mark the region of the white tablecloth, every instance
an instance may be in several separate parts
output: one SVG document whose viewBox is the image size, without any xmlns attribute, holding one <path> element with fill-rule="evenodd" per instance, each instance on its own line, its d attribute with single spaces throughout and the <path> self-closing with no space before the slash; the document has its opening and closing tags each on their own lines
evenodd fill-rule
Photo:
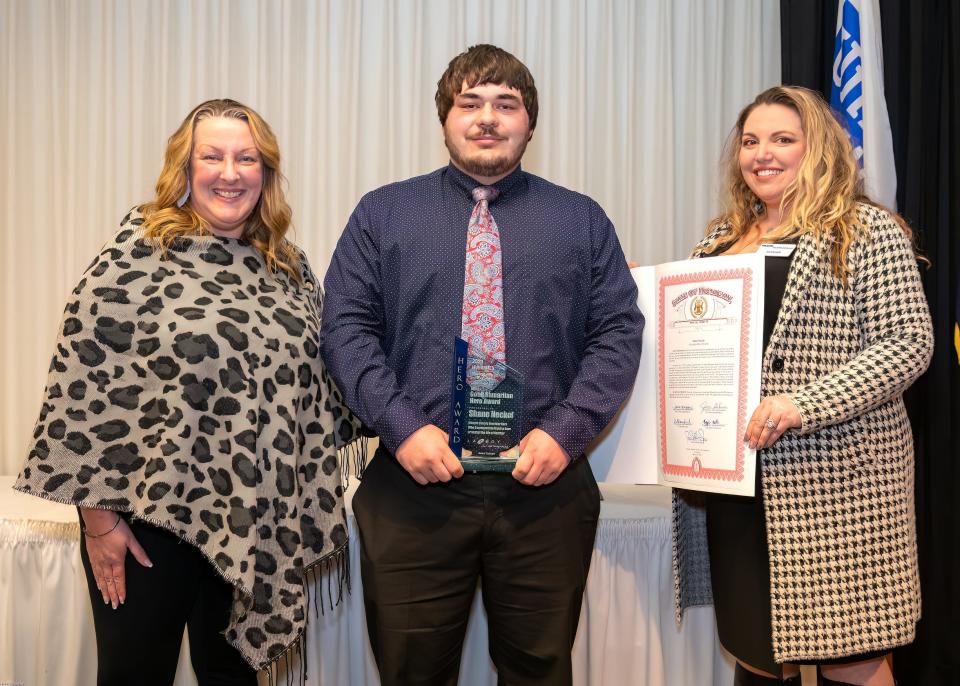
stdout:
<svg viewBox="0 0 960 686">
<path fill-rule="evenodd" d="M 712 608 L 697 608 L 686 613 L 682 629 L 675 625 L 673 609 L 669 520 L 669 490 L 654 486 L 618 486 L 603 484 L 604 501 L 579 629 L 573 653 L 574 683 L 585 686 L 621 686 L 628 684 L 655 686 L 726 686 L 732 682 L 732 664 L 717 642 Z M 96 669 L 95 641 L 88 596 L 79 556 L 78 532 L 75 510 L 13 492 L 13 477 L 0 477 L 0 680 L 30 686 L 94 685 Z M 351 565 L 352 592 L 337 609 L 310 619 L 307 651 L 310 686 L 373 686 L 379 683 L 367 642 L 358 564 Z M 497 681 L 488 655 L 485 619 L 478 595 L 468 630 L 461 669 L 461 686 L 493 686 Z M 185 649 L 175 686 L 195 685 Z M 351 534 L 351 556 L 358 561 L 357 539 Z"/>
</svg>

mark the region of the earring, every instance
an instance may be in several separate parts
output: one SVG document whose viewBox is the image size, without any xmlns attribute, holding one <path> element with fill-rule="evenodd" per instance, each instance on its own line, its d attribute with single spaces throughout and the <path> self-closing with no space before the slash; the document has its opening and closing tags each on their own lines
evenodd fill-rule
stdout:
<svg viewBox="0 0 960 686">
<path fill-rule="evenodd" d="M 178 199 L 177 204 L 177 208 L 182 208 L 184 204 L 188 201 L 191 191 L 191 186 L 189 178 L 187 180 L 187 186 L 185 191 L 182 196 Z"/>
<path fill-rule="evenodd" d="M 753 208 L 754 212 L 757 216 L 762 216 L 765 212 L 765 206 L 760 199 L 756 199 L 753 204 Z"/>
</svg>

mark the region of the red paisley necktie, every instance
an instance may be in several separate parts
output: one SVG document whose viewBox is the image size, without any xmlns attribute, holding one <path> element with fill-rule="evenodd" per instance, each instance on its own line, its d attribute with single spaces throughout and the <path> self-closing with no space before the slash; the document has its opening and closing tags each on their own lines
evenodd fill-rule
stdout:
<svg viewBox="0 0 960 686">
<path fill-rule="evenodd" d="M 492 187 L 480 186 L 471 191 L 476 204 L 471 215 L 467 234 L 464 291 L 462 311 L 462 337 L 469 345 L 471 358 L 493 359 L 501 363 L 505 363 L 505 345 L 502 264 L 499 231 L 496 223 L 490 212 L 488 202 L 497 197 L 499 191 Z M 473 389 L 490 390 L 503 380 L 503 370 L 492 364 L 476 364 L 471 361 L 467 368 L 467 381 Z"/>
</svg>

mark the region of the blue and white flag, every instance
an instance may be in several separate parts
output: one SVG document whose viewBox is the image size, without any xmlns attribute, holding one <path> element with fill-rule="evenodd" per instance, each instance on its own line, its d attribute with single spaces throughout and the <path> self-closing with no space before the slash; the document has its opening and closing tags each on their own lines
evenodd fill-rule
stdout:
<svg viewBox="0 0 960 686">
<path fill-rule="evenodd" d="M 840 0 L 835 43 L 831 105 L 837 111 L 851 138 L 857 158 L 862 168 L 866 192 L 870 198 L 892 209 L 896 209 L 896 175 L 891 132 L 884 93 L 880 15 L 878 0 Z"/>
</svg>

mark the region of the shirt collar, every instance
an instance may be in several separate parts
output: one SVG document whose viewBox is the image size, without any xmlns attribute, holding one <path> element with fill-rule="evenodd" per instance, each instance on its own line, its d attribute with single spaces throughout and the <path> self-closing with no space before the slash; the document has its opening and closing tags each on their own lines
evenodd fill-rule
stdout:
<svg viewBox="0 0 960 686">
<path fill-rule="evenodd" d="M 521 187 L 526 174 L 519 165 L 515 170 L 492 185 L 499 191 L 499 195 L 493 202 L 497 202 L 504 198 L 516 193 Z M 483 185 L 478 180 L 463 172 L 451 162 L 447 166 L 448 177 L 455 188 L 461 191 L 472 201 L 472 192 L 474 188 Z"/>
</svg>

